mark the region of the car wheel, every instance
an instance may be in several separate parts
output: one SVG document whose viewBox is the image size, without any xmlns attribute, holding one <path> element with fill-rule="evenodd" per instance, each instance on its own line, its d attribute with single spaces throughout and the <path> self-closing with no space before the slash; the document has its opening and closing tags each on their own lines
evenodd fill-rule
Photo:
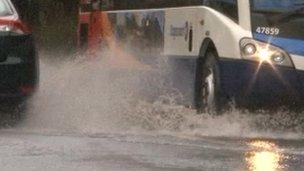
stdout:
<svg viewBox="0 0 304 171">
<path fill-rule="evenodd" d="M 196 77 L 196 104 L 198 113 L 210 113 L 214 114 L 220 112 L 222 106 L 221 105 L 221 88 L 220 83 L 219 68 L 215 53 L 209 52 L 208 51 L 204 59 L 200 59 L 198 63 Z"/>
</svg>

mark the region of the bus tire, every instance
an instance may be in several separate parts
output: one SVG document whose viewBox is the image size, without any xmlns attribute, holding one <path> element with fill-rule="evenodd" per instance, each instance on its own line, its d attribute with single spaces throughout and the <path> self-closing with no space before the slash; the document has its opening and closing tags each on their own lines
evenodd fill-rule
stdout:
<svg viewBox="0 0 304 171">
<path fill-rule="evenodd" d="M 198 64 L 196 74 L 196 84 L 195 82 L 196 90 L 196 96 L 195 94 L 196 100 L 196 106 L 198 114 L 206 113 L 215 114 L 219 114 L 222 108 L 223 100 L 221 95 L 220 76 L 220 72 L 216 53 L 212 52 L 206 52 L 206 53 L 205 57 L 198 60 Z"/>
</svg>

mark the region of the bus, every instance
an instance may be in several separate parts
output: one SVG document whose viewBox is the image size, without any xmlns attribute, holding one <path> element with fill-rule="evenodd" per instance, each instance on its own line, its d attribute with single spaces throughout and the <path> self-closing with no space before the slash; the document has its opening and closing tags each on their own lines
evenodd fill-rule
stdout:
<svg viewBox="0 0 304 171">
<path fill-rule="evenodd" d="M 179 87 L 185 87 L 192 95 L 190 102 L 200 111 L 219 109 L 230 100 L 233 99 L 240 103 L 251 99 L 259 105 L 269 101 L 273 104 L 285 105 L 286 103 L 298 101 L 302 96 L 304 80 L 304 34 L 303 30 L 304 22 L 304 0 L 162 0 L 135 0 L 131 2 L 124 0 L 106 0 L 100 1 L 101 19 L 101 39 L 109 48 L 116 46 L 135 57 L 138 61 L 152 66 L 156 56 L 166 57 L 174 66 L 175 75 L 173 79 Z M 185 79 L 183 75 L 186 69 L 188 73 Z"/>
</svg>

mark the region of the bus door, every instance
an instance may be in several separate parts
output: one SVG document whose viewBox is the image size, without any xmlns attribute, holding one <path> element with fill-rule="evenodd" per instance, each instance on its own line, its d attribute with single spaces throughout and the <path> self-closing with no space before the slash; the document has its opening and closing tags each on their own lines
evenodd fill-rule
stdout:
<svg viewBox="0 0 304 171">
<path fill-rule="evenodd" d="M 196 14 L 195 9 L 187 8 L 186 7 L 182 13 L 181 10 L 171 9 L 166 12 L 166 24 L 165 45 L 165 53 L 169 55 L 175 55 L 184 56 L 195 55 L 197 56 L 198 54 L 194 52 L 195 35 L 196 19 Z"/>
</svg>

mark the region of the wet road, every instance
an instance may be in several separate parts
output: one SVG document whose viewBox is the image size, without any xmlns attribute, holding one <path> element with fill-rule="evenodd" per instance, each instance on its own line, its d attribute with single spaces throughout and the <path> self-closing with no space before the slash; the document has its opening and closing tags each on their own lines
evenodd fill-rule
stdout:
<svg viewBox="0 0 304 171">
<path fill-rule="evenodd" d="M 76 135 L 44 134 L 27 131 L 11 130 L 2 130 L 0 133 L 0 164 L 1 170 L 108 170 L 188 170 L 253 170 L 258 171 L 265 170 L 269 171 L 276 170 L 304 170 L 304 140 L 271 140 L 237 139 L 222 138 L 200 137 L 180 137 L 169 135 L 157 135 L 152 134 L 148 135 L 116 134 Z"/>
</svg>

